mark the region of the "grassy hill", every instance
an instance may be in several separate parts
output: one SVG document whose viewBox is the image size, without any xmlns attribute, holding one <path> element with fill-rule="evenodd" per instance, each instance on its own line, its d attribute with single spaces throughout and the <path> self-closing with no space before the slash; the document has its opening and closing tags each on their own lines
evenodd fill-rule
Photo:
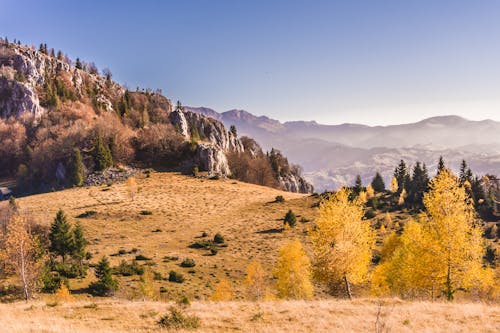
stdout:
<svg viewBox="0 0 500 333">
<path fill-rule="evenodd" d="M 149 178 L 144 175 L 137 177 L 137 193 L 134 199 L 130 197 L 126 183 L 118 183 L 108 186 L 78 188 L 26 197 L 18 199 L 19 205 L 30 212 L 36 220 L 47 225 L 51 223 L 58 209 L 63 209 L 72 223 L 79 221 L 85 229 L 93 262 L 97 262 L 103 255 L 109 256 L 112 265 L 117 265 L 123 260 L 130 262 L 137 256 L 141 255 L 152 259 L 139 261 L 164 277 L 172 270 L 182 273 L 187 280 L 181 284 L 161 280 L 155 282 L 155 292 L 163 285 L 167 291 L 157 297 L 169 299 L 184 294 L 191 299 L 207 299 L 221 278 L 229 279 L 236 290 L 236 297 L 240 296 L 239 287 L 244 279 L 246 266 L 253 259 L 259 260 L 271 274 L 279 248 L 287 239 L 304 238 L 307 229 L 311 223 L 297 223 L 297 227 L 292 230 L 281 232 L 283 218 L 288 209 L 292 209 L 301 219 L 312 220 L 316 215 L 316 209 L 310 207 L 318 200 L 308 196 L 284 192 L 266 187 L 228 180 L 213 180 L 189 177 L 173 173 L 151 173 Z M 211 240 L 217 232 L 224 237 L 227 247 L 218 247 L 218 253 L 212 256 L 207 249 L 190 248 L 196 241 Z M 121 278 L 121 295 L 133 298 L 132 290 L 137 287 L 138 277 Z M 85 280 L 71 280 L 71 287 L 77 291 L 86 287 L 93 277 L 91 272 Z M 196 266 L 192 268 L 180 268 L 181 261 L 194 258 Z M 279 194 L 287 199 L 282 203 L 272 203 Z"/>
</svg>

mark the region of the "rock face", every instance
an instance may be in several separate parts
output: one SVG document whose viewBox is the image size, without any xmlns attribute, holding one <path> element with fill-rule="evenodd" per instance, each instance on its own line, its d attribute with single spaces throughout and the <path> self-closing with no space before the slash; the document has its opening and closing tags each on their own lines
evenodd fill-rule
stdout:
<svg viewBox="0 0 500 333">
<path fill-rule="evenodd" d="M 29 47 L 10 44 L 0 46 L 0 114 L 3 118 L 7 118 L 11 116 L 18 117 L 24 114 L 28 114 L 38 117 L 47 110 L 40 105 L 38 97 L 38 91 L 44 87 L 45 82 L 45 78 L 49 75 L 64 73 L 66 79 L 70 81 L 75 89 L 77 95 L 81 96 L 84 85 L 82 70 L 77 69 L 68 63 L 46 55 Z M 103 88 L 106 83 L 106 79 L 98 75 L 90 75 L 86 76 L 97 86 L 95 100 L 108 111 L 113 111 L 112 102 L 103 94 Z M 118 90 L 123 91 L 120 86 L 115 85 Z"/>
<path fill-rule="evenodd" d="M 312 193 L 314 189 L 312 185 L 307 182 L 306 180 L 301 177 L 291 174 L 284 176 L 279 176 L 279 184 L 282 189 L 286 191 L 297 193 Z"/>
<path fill-rule="evenodd" d="M 184 111 L 181 109 L 177 109 L 170 114 L 170 120 L 180 133 L 188 140 L 192 140 L 200 141 L 197 146 L 194 157 L 194 163 L 203 171 L 208 171 L 209 176 L 214 176 L 216 175 L 225 177 L 231 174 L 226 153 L 231 152 L 243 152 L 244 149 L 242 144 L 235 134 L 226 130 L 223 124 L 218 121 L 196 113 Z"/>
</svg>

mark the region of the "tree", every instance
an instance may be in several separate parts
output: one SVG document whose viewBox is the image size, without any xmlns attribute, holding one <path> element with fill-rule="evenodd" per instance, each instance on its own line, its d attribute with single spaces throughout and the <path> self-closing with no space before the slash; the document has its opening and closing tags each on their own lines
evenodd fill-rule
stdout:
<svg viewBox="0 0 500 333">
<path fill-rule="evenodd" d="M 286 214 L 284 218 L 284 224 L 289 226 L 290 227 L 295 227 L 296 223 L 296 216 L 291 209 Z"/>
<path fill-rule="evenodd" d="M 366 188 L 366 195 L 367 199 L 370 199 L 374 197 L 375 196 L 375 192 L 373 187 L 370 183 Z"/>
<path fill-rule="evenodd" d="M 21 282 L 25 299 L 29 300 L 33 291 L 36 289 L 38 282 L 43 260 L 43 252 L 40 248 L 39 243 L 36 237 L 30 229 L 26 217 L 16 214 L 12 216 L 8 225 L 4 240 L 4 247 L 0 252 L 0 256 L 8 272 L 15 274 Z"/>
<path fill-rule="evenodd" d="M 211 298 L 214 301 L 231 301 L 233 298 L 233 290 L 229 281 L 225 279 L 222 279 L 217 285 Z"/>
<path fill-rule="evenodd" d="M 247 292 L 251 299 L 255 300 L 259 300 L 263 299 L 266 293 L 266 275 L 264 270 L 260 262 L 255 260 L 251 261 L 247 267 L 246 273 L 245 284 Z"/>
<path fill-rule="evenodd" d="M 72 256 L 80 261 L 80 265 L 87 256 L 87 254 L 86 247 L 88 243 L 84 236 L 83 228 L 82 227 L 80 223 L 77 223 L 73 230 L 73 241 Z"/>
<path fill-rule="evenodd" d="M 421 166 L 420 162 L 417 162 L 413 170 L 412 177 L 410 183 L 408 187 L 408 198 L 407 202 L 415 208 L 423 208 L 423 197 L 424 193 L 428 190 L 429 182 L 429 178 L 425 164 Z"/>
<path fill-rule="evenodd" d="M 95 166 L 97 171 L 101 171 L 113 165 L 113 161 L 111 153 L 109 146 L 109 144 L 104 143 L 102 138 L 101 135 L 97 135 L 95 142 Z"/>
<path fill-rule="evenodd" d="M 400 239 L 400 244 L 388 259 L 381 258 L 383 265 L 376 270 L 376 274 L 381 274 L 384 278 L 377 278 L 378 281 L 385 281 L 391 290 L 403 296 L 411 296 L 426 295 L 433 298 L 441 290 L 448 300 L 452 300 L 457 289 L 466 290 L 472 287 L 484 285 L 490 281 L 491 271 L 482 267 L 482 259 L 485 252 L 482 241 L 480 228 L 475 224 L 473 207 L 458 179 L 448 169 L 444 167 L 431 183 L 429 192 L 424 195 L 424 202 L 427 213 L 421 216 L 421 222 L 410 222 L 406 224 Z"/>
<path fill-rule="evenodd" d="M 398 200 L 398 205 L 402 206 L 404 204 L 407 197 L 407 194 L 406 189 L 403 188 L 403 189 L 400 194 Z"/>
<path fill-rule="evenodd" d="M 83 68 L 82 64 L 79 58 L 77 56 L 76 61 L 75 68 L 78 69 L 82 70 Z"/>
<path fill-rule="evenodd" d="M 320 215 L 316 222 L 316 227 L 311 233 L 312 245 L 314 257 L 314 275 L 318 280 L 326 283 L 333 292 L 340 284 L 345 283 L 347 296 L 351 299 L 350 283 L 361 283 L 367 279 L 368 268 L 372 257 L 372 248 L 374 244 L 374 234 L 368 222 L 363 220 L 363 204 L 357 199 L 349 201 L 349 191 L 343 188 L 320 205 Z"/>
<path fill-rule="evenodd" d="M 394 172 L 394 177 L 396 178 L 398 185 L 398 194 L 400 194 L 403 190 L 404 189 L 408 187 L 408 184 L 410 180 L 410 176 L 408 173 L 407 167 L 405 162 L 403 161 L 405 160 L 401 160 L 399 165 L 396 168 Z"/>
<path fill-rule="evenodd" d="M 71 180 L 73 185 L 78 186 L 82 186 L 83 184 L 83 164 L 81 154 L 79 149 L 75 148 L 73 151 L 71 167 L 70 169 L 71 171 Z"/>
<path fill-rule="evenodd" d="M 134 200 L 137 193 L 137 185 L 135 177 L 129 177 L 126 182 L 127 191 L 132 202 Z"/>
<path fill-rule="evenodd" d="M 112 270 L 106 257 L 104 255 L 99 262 L 95 270 L 95 275 L 98 281 L 91 283 L 89 286 L 92 294 L 98 296 L 108 296 L 113 294 L 118 288 L 118 282 L 112 278 Z"/>
<path fill-rule="evenodd" d="M 441 157 L 440 155 L 437 168 L 437 174 L 438 174 L 443 170 L 446 168 L 445 165 L 444 159 L 442 155 Z"/>
<path fill-rule="evenodd" d="M 310 299 L 313 295 L 313 285 L 311 279 L 311 263 L 309 258 L 303 248 L 301 242 L 297 239 L 295 239 L 280 248 L 276 267 L 274 271 L 274 275 L 277 279 L 277 288 L 279 297 L 283 298 L 300 299 Z"/>
<path fill-rule="evenodd" d="M 49 250 L 57 255 L 59 255 L 62 257 L 62 261 L 65 262 L 66 256 L 72 253 L 74 247 L 73 240 L 73 236 L 70 230 L 71 227 L 67 220 L 67 217 L 61 209 L 57 213 L 55 218 L 51 226 L 49 235 L 50 245 Z"/>
<path fill-rule="evenodd" d="M 356 177 L 355 184 L 353 190 L 356 195 L 359 195 L 361 191 L 363 191 L 364 187 L 363 189 L 362 181 L 360 175 L 357 175 Z"/>
<path fill-rule="evenodd" d="M 390 189 L 391 192 L 394 193 L 398 192 L 399 187 L 398 182 L 396 178 L 396 177 L 393 176 L 391 180 Z"/>
<path fill-rule="evenodd" d="M 235 125 L 231 125 L 230 128 L 230 133 L 235 137 L 237 137 L 237 130 Z"/>
<path fill-rule="evenodd" d="M 379 172 L 377 172 L 371 183 L 371 185 L 373 188 L 375 192 L 384 192 L 385 190 L 385 184 L 383 179 Z"/>
</svg>

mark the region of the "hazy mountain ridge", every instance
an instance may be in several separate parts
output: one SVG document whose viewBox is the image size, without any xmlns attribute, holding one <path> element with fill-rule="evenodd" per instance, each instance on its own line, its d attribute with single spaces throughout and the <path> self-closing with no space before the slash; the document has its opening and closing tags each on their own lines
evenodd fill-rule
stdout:
<svg viewBox="0 0 500 333">
<path fill-rule="evenodd" d="M 219 120 L 227 126 L 236 125 L 239 135 L 248 135 L 256 138 L 266 150 L 272 147 L 280 149 L 289 157 L 290 161 L 302 165 L 305 176 L 319 190 L 329 189 L 352 183 L 356 175 L 360 174 L 365 183 L 370 181 L 376 171 L 381 172 L 387 182 L 400 159 L 405 159 L 411 166 L 417 161 L 425 162 L 431 174 L 435 169 L 439 156 L 443 156 L 448 165 L 456 171 L 462 159 L 466 159 L 473 171 L 479 174 L 497 174 L 500 169 L 500 123 L 492 120 L 472 121 L 456 116 L 443 116 L 428 118 L 415 123 L 384 126 L 370 126 L 358 124 L 322 125 L 314 121 L 304 121 L 282 122 L 263 116 L 257 117 L 248 112 L 240 110 L 232 110 L 220 113 L 208 108 L 188 108 L 195 112 L 199 112 Z"/>
</svg>

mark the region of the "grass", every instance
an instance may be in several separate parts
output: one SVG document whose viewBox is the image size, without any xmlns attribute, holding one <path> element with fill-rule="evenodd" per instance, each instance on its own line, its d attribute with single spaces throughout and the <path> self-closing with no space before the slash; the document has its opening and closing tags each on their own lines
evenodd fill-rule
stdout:
<svg viewBox="0 0 500 333">
<path fill-rule="evenodd" d="M 372 299 L 356 299 L 352 301 L 342 300 L 291 301 L 259 302 L 192 302 L 191 306 L 182 310 L 184 318 L 199 318 L 200 332 L 342 332 L 376 332 L 376 327 L 384 327 L 386 332 L 496 332 L 500 322 L 500 306 L 480 303 L 403 302 L 397 299 L 386 299 L 381 301 Z M 62 303 L 55 307 L 48 307 L 41 301 L 0 304 L 0 321 L 2 325 L 2 331 L 11 332 L 123 332 L 127 331 L 140 332 L 158 331 L 158 321 L 167 314 L 174 303 L 116 300 L 106 299 L 95 301 L 96 306 L 88 307 L 89 302 L 76 302 Z"/>
<path fill-rule="evenodd" d="M 316 209 L 310 207 L 316 200 L 308 196 L 284 192 L 270 188 L 227 180 L 208 181 L 173 173 L 158 172 L 146 177 L 136 177 L 138 192 L 134 200 L 130 199 L 125 183 L 115 183 L 112 187 L 102 186 L 79 188 L 30 196 L 18 199 L 18 204 L 40 222 L 49 226 L 59 208 L 65 211 L 71 223 L 81 222 L 89 242 L 88 249 L 92 255 L 91 264 L 97 262 L 103 255 L 107 255 L 112 265 L 117 266 L 122 259 L 130 262 L 136 257 L 149 259 L 159 273 L 166 277 L 171 270 L 177 270 L 179 263 L 165 258 L 192 258 L 196 263 L 196 272 L 185 276 L 187 280 L 182 284 L 169 284 L 169 293 L 160 293 L 161 281 L 154 281 L 154 290 L 159 296 L 176 299 L 184 294 L 191 299 L 209 299 L 217 282 L 222 278 L 229 278 L 234 286 L 238 286 L 235 297 L 240 298 L 243 294 L 243 287 L 239 287 L 248 263 L 253 259 L 261 261 L 266 269 L 271 273 L 277 257 L 279 247 L 286 241 L 295 237 L 305 239 L 304 231 L 310 226 L 306 224 L 286 233 L 267 233 L 282 225 L 276 220 L 282 217 L 288 209 L 310 218 L 315 218 Z M 202 251 L 188 247 L 197 241 L 204 232 L 211 241 L 217 233 L 223 234 L 227 247 L 219 247 L 217 255 L 211 255 L 209 249 Z M 94 278 L 90 271 L 86 278 L 70 281 L 72 289 L 85 289 Z M 136 278 L 119 276 L 120 285 L 135 288 L 138 284 Z M 279 195 L 285 196 L 286 202 L 279 205 L 268 204 Z M 151 215 L 136 214 L 146 208 L 155 214 Z M 91 211 L 91 218 L 73 218 L 81 215 L 85 216 Z M 121 294 L 123 287 L 117 296 L 129 297 L 128 293 Z M 132 248 L 136 248 L 136 253 L 130 253 Z M 110 188 L 105 193 L 102 188 Z M 116 256 L 118 249 L 123 250 Z"/>
</svg>

